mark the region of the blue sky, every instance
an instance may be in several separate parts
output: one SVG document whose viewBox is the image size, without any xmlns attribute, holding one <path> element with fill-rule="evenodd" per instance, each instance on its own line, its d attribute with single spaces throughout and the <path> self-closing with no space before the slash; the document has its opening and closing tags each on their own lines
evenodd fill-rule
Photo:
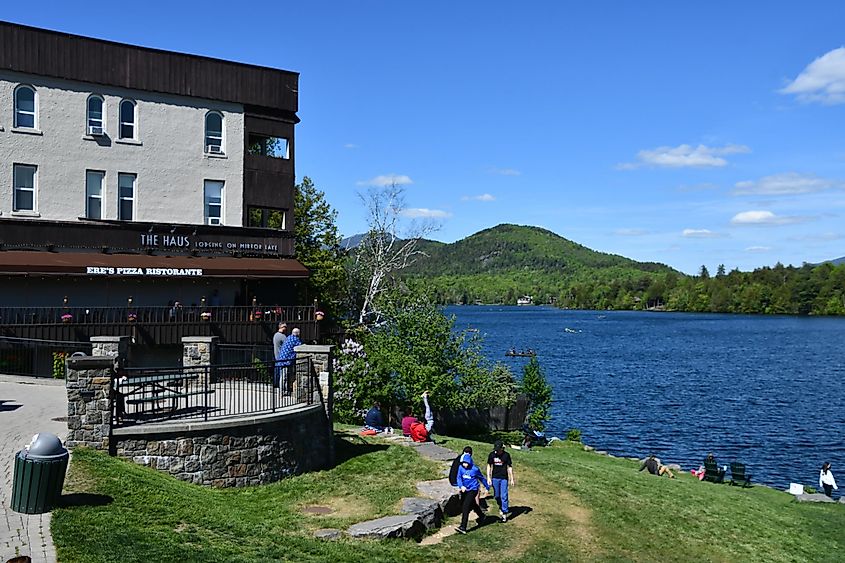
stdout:
<svg viewBox="0 0 845 563">
<path fill-rule="evenodd" d="M 432 238 L 450 242 L 503 222 L 541 226 L 596 250 L 665 263 L 692 274 L 704 263 L 713 272 L 719 263 L 746 270 L 779 262 L 797 264 L 845 256 L 845 4 L 838 2 L 710 2 L 693 6 L 676 2 L 389 2 L 252 2 L 235 11 L 231 2 L 146 2 L 135 7 L 96 1 L 81 2 L 6 3 L 0 10 L 1 19 L 95 37 L 300 71 L 300 106 L 296 145 L 297 176 L 309 175 L 339 213 L 338 225 L 346 236 L 365 230 L 365 215 L 357 193 L 388 178 L 405 184 L 408 215 L 430 216 L 441 225 Z"/>
</svg>

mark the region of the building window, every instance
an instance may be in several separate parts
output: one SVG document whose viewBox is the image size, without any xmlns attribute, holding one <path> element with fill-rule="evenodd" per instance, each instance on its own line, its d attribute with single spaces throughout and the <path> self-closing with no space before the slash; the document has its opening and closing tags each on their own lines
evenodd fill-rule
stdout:
<svg viewBox="0 0 845 563">
<path fill-rule="evenodd" d="M 137 125 L 136 104 L 131 100 L 124 100 L 120 102 L 119 111 L 119 139 L 137 139 Z"/>
<path fill-rule="evenodd" d="M 289 159 L 288 139 L 280 137 L 267 136 L 250 133 L 248 139 L 248 153 L 254 155 L 285 159 Z"/>
<path fill-rule="evenodd" d="M 90 219 L 102 219 L 102 200 L 103 186 L 105 173 L 101 171 L 92 171 L 86 171 L 86 217 Z"/>
<path fill-rule="evenodd" d="M 132 221 L 134 217 L 135 190 L 136 178 L 136 174 L 118 173 L 118 220 L 127 221 Z"/>
<path fill-rule="evenodd" d="M 97 95 L 91 95 L 87 101 L 87 135 L 102 135 L 104 131 L 104 101 L 102 97 Z"/>
<path fill-rule="evenodd" d="M 35 192 L 37 167 L 33 165 L 29 165 L 15 164 L 13 168 L 14 195 L 13 200 L 13 212 L 24 211 L 35 212 Z"/>
<path fill-rule="evenodd" d="M 223 116 L 218 112 L 208 112 L 205 118 L 205 152 L 209 154 L 223 154 Z"/>
<path fill-rule="evenodd" d="M 36 92 L 32 87 L 26 86 L 18 86 L 14 93 L 14 127 L 35 129 L 36 125 Z"/>
<path fill-rule="evenodd" d="M 205 223 L 209 225 L 222 225 L 222 206 L 224 182 L 220 181 L 216 181 L 206 180 L 204 186 L 204 215 Z"/>
<path fill-rule="evenodd" d="M 286 210 L 280 209 L 249 207 L 247 217 L 247 227 L 254 227 L 269 228 L 283 230 L 286 228 Z"/>
</svg>

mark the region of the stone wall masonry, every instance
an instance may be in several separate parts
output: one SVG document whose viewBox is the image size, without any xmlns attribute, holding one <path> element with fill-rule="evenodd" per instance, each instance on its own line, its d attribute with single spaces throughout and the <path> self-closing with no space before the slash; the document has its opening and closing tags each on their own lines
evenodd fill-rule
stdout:
<svg viewBox="0 0 845 563">
<path fill-rule="evenodd" d="M 327 468 L 332 464 L 332 436 L 326 429 L 326 416 L 321 406 L 298 407 L 290 412 L 262 416 L 235 426 L 233 420 L 205 423 L 148 425 L 114 429 L 115 455 L 167 473 L 179 479 L 197 484 L 218 487 L 239 487 L 272 483 L 290 475 Z"/>
<path fill-rule="evenodd" d="M 111 429 L 111 412 L 109 394 L 116 357 L 71 357 L 66 360 L 67 371 L 66 386 L 68 401 L 68 429 L 67 446 L 71 448 L 82 445 L 97 449 L 108 449 Z"/>
</svg>

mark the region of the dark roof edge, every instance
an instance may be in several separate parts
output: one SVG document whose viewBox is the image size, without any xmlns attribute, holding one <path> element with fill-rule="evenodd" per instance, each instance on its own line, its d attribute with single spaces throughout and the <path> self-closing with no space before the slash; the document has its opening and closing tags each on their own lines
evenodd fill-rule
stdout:
<svg viewBox="0 0 845 563">
<path fill-rule="evenodd" d="M 0 20 L 0 26 L 8 26 L 26 29 L 35 32 L 42 33 L 69 38 L 78 39 L 119 47 L 135 49 L 154 53 L 174 55 L 179 55 L 196 59 L 206 60 L 211 62 L 228 64 L 268 71 L 277 72 L 291 75 L 299 77 L 300 73 L 296 71 L 292 71 L 273 67 L 219 58 L 198 54 L 167 50 L 104 39 L 44 28 L 37 27 L 4 20 Z"/>
</svg>

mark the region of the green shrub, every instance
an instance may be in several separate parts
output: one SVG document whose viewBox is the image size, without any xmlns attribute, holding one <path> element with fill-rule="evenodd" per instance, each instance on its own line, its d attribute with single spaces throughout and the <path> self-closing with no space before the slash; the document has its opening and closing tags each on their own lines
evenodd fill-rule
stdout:
<svg viewBox="0 0 845 563">
<path fill-rule="evenodd" d="M 65 379 L 65 361 L 68 355 L 67 352 L 61 351 L 54 351 L 52 354 L 52 377 L 55 379 Z"/>
<path fill-rule="evenodd" d="M 578 443 L 581 443 L 582 438 L 582 434 L 580 429 L 576 428 L 569 428 L 566 434 L 566 440 Z"/>
</svg>

